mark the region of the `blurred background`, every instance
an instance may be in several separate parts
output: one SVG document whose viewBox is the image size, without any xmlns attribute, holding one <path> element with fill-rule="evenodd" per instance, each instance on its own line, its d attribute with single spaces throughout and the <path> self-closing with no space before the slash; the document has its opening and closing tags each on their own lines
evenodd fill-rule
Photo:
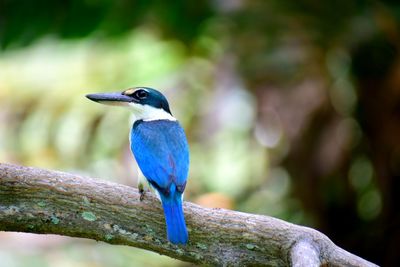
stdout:
<svg viewBox="0 0 400 267">
<path fill-rule="evenodd" d="M 170 101 L 172 112 L 182 123 L 187 133 L 191 150 L 190 177 L 185 196 L 186 200 L 210 207 L 220 207 L 273 216 L 320 230 L 345 249 L 383 266 L 399 265 L 400 216 L 400 3 L 396 1 L 299 0 L 293 1 L 232 0 L 186 1 L 113 1 L 109 0 L 29 1 L 0 0 L 0 161 L 59 170 L 92 176 L 136 187 L 137 169 L 129 149 L 128 133 L 130 129 L 129 114 L 126 110 L 98 105 L 87 100 L 84 95 L 88 93 L 118 91 L 134 86 L 149 86 L 161 90 Z M 182 262 L 134 248 L 110 245 L 85 239 L 0 232 L 0 266 L 118 266 L 188 266 Z"/>
</svg>

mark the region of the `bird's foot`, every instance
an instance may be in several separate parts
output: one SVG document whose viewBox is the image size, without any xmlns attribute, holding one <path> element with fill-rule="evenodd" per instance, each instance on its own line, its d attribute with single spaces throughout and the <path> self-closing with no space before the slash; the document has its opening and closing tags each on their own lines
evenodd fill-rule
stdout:
<svg viewBox="0 0 400 267">
<path fill-rule="evenodd" d="M 140 196 L 139 200 L 142 201 L 143 201 L 145 196 L 145 192 L 144 188 L 142 184 L 140 184 L 138 188 L 139 190 Z"/>
</svg>

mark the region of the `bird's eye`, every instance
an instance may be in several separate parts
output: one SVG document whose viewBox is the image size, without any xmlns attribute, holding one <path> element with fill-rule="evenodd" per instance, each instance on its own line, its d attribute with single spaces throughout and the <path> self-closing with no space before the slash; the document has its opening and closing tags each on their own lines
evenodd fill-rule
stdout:
<svg viewBox="0 0 400 267">
<path fill-rule="evenodd" d="M 140 89 L 142 90 L 139 90 L 135 91 L 134 96 L 135 98 L 139 99 L 143 99 L 147 98 L 148 94 L 148 92 L 147 91 Z"/>
</svg>

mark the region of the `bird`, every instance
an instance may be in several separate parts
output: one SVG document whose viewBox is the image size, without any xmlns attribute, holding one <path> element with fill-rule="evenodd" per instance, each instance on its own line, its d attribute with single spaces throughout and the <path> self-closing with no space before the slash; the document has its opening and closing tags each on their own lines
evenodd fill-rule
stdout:
<svg viewBox="0 0 400 267">
<path fill-rule="evenodd" d="M 143 174 L 151 188 L 153 188 L 161 201 L 165 217 L 167 237 L 168 241 L 174 244 L 187 244 L 188 240 L 188 234 L 183 211 L 183 196 L 187 181 L 189 166 L 189 148 L 186 136 L 184 130 L 176 118 L 171 113 L 168 101 L 162 93 L 155 89 L 147 87 L 134 87 L 120 92 L 87 94 L 87 98 L 98 103 L 109 105 L 127 107 L 133 114 L 133 125 L 132 125 L 129 138 L 131 151 L 139 167 L 139 171 Z M 140 200 L 143 200 L 145 194 L 143 181 L 139 181 L 138 187 L 140 194 Z"/>
</svg>

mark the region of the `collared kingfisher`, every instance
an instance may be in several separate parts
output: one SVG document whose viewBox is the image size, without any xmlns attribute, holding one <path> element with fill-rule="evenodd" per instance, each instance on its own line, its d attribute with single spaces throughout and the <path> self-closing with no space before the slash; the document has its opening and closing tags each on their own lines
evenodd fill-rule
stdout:
<svg viewBox="0 0 400 267">
<path fill-rule="evenodd" d="M 88 94 L 86 97 L 91 100 L 102 104 L 123 106 L 127 107 L 132 111 L 134 119 L 130 134 L 130 148 L 138 164 L 140 170 L 150 185 L 158 194 L 161 201 L 165 217 L 168 240 L 174 244 L 186 244 L 188 240 L 188 234 L 185 222 L 182 205 L 184 192 L 188 175 L 189 163 L 189 150 L 185 132 L 177 120 L 173 117 L 167 100 L 163 94 L 154 89 L 146 87 L 135 87 L 122 92 L 112 93 Z M 141 194 L 141 201 L 144 195 L 143 184 L 140 180 L 138 187 Z"/>
</svg>

